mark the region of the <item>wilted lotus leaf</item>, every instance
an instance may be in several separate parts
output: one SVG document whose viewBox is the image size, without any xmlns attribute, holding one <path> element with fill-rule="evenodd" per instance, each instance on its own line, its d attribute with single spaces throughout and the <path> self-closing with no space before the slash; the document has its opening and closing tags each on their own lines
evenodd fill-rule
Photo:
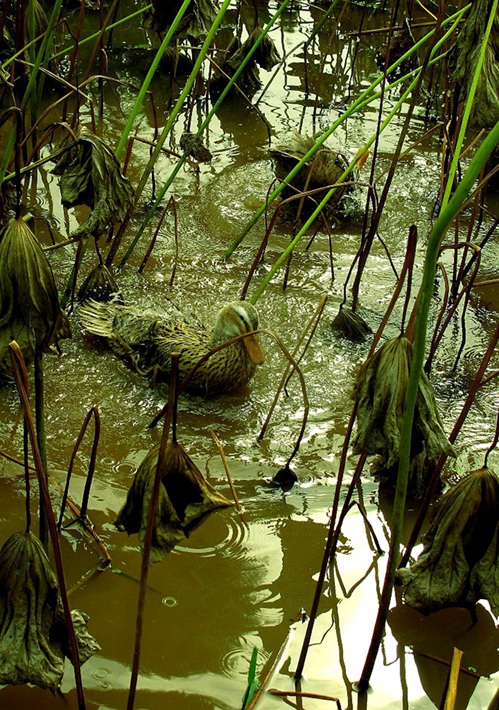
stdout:
<svg viewBox="0 0 499 710">
<path fill-rule="evenodd" d="M 308 160 L 291 180 L 290 188 L 286 187 L 283 191 L 283 197 L 289 197 L 305 190 L 312 190 L 323 189 L 318 195 L 318 199 L 323 199 L 326 189 L 336 183 L 348 166 L 347 160 L 337 151 L 321 146 L 316 152 L 313 157 Z M 303 135 L 295 131 L 287 136 L 285 141 L 275 145 L 270 151 L 276 177 L 280 180 L 284 180 L 288 174 L 314 145 L 317 140 L 312 136 Z M 346 181 L 343 187 L 337 189 L 330 199 L 327 205 L 327 210 L 339 219 L 344 220 L 351 218 L 359 211 L 359 196 L 352 185 Z"/>
<path fill-rule="evenodd" d="M 262 41 L 236 80 L 237 85 L 249 98 L 261 87 L 258 66 L 268 71 L 281 60 L 273 41 L 267 34 Z M 210 90 L 213 96 L 218 96 L 222 93 L 230 78 L 234 75 L 261 35 L 263 30 L 257 26 L 243 44 L 236 36 L 232 41 L 226 51 L 224 60 L 221 64 L 221 70 L 214 73 L 210 86 Z"/>
<path fill-rule="evenodd" d="M 176 39 L 190 38 L 197 40 L 206 36 L 213 23 L 217 13 L 216 8 L 212 0 L 191 0 L 190 6 L 185 13 L 181 21 L 175 34 Z M 159 32 L 165 32 L 173 22 L 182 4 L 182 0 L 169 0 L 169 2 L 164 2 L 164 0 L 153 0 L 152 4 L 153 6 L 152 18 L 153 22 L 153 29 Z"/>
<path fill-rule="evenodd" d="M 423 539 L 424 547 L 417 561 L 409 569 L 400 569 L 396 575 L 404 586 L 404 599 L 407 604 L 426 614 L 448 606 L 474 606 L 479 599 L 488 599 L 495 613 L 499 615 L 499 551 L 498 540 L 499 518 L 499 478 L 487 469 L 480 469 L 469 474 L 446 492 L 435 506 L 429 528 Z"/>
<path fill-rule="evenodd" d="M 180 139 L 180 146 L 188 155 L 192 155 L 193 158 L 199 162 L 210 162 L 212 158 L 212 154 L 204 144 L 201 138 L 190 132 L 185 132 Z"/>
<path fill-rule="evenodd" d="M 27 362 L 32 361 L 35 349 L 43 352 L 63 338 L 71 337 L 70 323 L 59 305 L 58 292 L 50 265 L 37 239 L 23 219 L 10 219 L 0 235 L 0 373 L 10 372 L 11 366 L 8 345 L 12 340 L 16 339 Z"/>
<path fill-rule="evenodd" d="M 86 204 L 93 208 L 86 222 L 78 227 L 72 236 L 85 236 L 89 235 L 100 236 L 112 223 L 123 219 L 133 200 L 133 190 L 128 180 L 122 175 L 119 163 L 110 147 L 100 138 L 85 127 L 80 127 L 77 136 L 77 143 L 68 148 L 56 164 L 52 172 L 61 176 L 60 185 L 62 203 L 68 207 L 80 204 Z"/>
<path fill-rule="evenodd" d="M 340 332 L 343 336 L 352 341 L 359 342 L 365 340 L 368 335 L 372 333 L 371 329 L 364 319 L 356 312 L 348 308 L 340 307 L 338 313 L 332 322 L 332 326 L 333 330 Z"/>
<path fill-rule="evenodd" d="M 214 489 L 194 464 L 185 451 L 177 442 L 171 442 L 167 445 L 161 478 L 158 507 L 155 516 L 151 554 L 151 561 L 158 561 L 178 543 L 187 538 L 192 530 L 200 524 L 206 515 L 217 508 L 229 506 L 233 504 Z M 138 532 L 140 541 L 144 541 L 158 460 L 159 446 L 155 446 L 147 455 L 137 471 L 133 484 L 129 490 L 126 502 L 119 514 L 115 524 L 121 530 L 125 530 L 130 534 Z"/>
<path fill-rule="evenodd" d="M 119 288 L 114 277 L 108 268 L 102 263 L 100 263 L 91 270 L 80 287 L 78 294 L 78 299 L 82 301 L 90 299 L 107 302 L 111 299 L 116 303 L 124 303 L 120 293 Z"/>
<path fill-rule="evenodd" d="M 384 464 L 388 469 L 398 463 L 402 419 L 405 405 L 413 348 L 412 343 L 406 338 L 401 336 L 384 343 L 363 365 L 358 373 L 354 387 L 353 398 L 357 403 L 357 433 L 353 442 L 354 454 L 380 454 L 383 458 Z M 455 452 L 444 433 L 437 407 L 432 386 L 426 374 L 422 371 L 420 379 L 413 424 L 413 445 L 412 458 L 424 450 L 426 459 L 435 460 L 442 454 L 454 456 Z"/>
<path fill-rule="evenodd" d="M 20 684 L 29 683 L 56 691 L 61 682 L 64 669 L 64 656 L 69 655 L 64 614 L 58 591 L 58 584 L 45 551 L 38 538 L 28 531 L 13 534 L 5 543 L 0 551 L 0 684 Z M 75 630 L 80 650 L 81 664 L 100 648 L 88 633 L 85 622 L 87 618 L 79 612 L 73 611 L 72 616 L 75 621 Z"/>
</svg>

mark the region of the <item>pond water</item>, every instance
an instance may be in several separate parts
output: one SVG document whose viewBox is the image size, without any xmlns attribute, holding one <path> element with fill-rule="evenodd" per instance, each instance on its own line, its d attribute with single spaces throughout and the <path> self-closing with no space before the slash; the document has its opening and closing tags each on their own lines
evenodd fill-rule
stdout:
<svg viewBox="0 0 499 710">
<path fill-rule="evenodd" d="M 262 327 L 276 332 L 291 351 L 325 293 L 329 297 L 316 332 L 301 363 L 310 406 L 304 437 L 292 465 L 300 481 L 286 492 L 268 482 L 290 457 L 303 420 L 304 398 L 296 375 L 279 399 L 263 440 L 258 439 L 286 362 L 271 335 L 261 335 L 267 360 L 244 390 L 208 399 L 186 394 L 179 401 L 178 438 L 200 470 L 219 491 L 231 497 L 223 464 L 210 433 L 214 429 L 222 442 L 243 512 L 230 508 L 213 513 L 187 540 L 150 569 L 136 707 L 151 710 L 241 708 L 252 651 L 258 648 L 257 671 L 265 675 L 293 626 L 291 649 L 272 684 L 290 690 L 304 629 L 300 611 L 309 612 L 321 563 L 343 441 L 352 407 L 351 393 L 354 377 L 372 342 L 351 343 L 332 330 L 331 323 L 342 300 L 345 280 L 359 244 L 363 221 L 332 225 L 333 277 L 327 235 L 320 229 L 308 250 L 306 237 L 293 257 L 285 291 L 280 271 L 257 302 Z M 370 34 L 358 41 L 349 33 L 359 26 L 360 10 L 345 11 L 340 27 L 329 22 L 309 51 L 308 76 L 304 75 L 303 46 L 321 10 L 294 2 L 271 33 L 282 55 L 290 54 L 257 105 L 267 122 L 236 99 L 220 108 L 208 131 L 212 163 L 182 168 L 172 187 L 177 206 L 179 252 L 173 286 L 169 286 L 175 255 L 173 216 L 168 213 L 147 266 L 140 275 L 136 272 L 161 215 L 155 215 L 136 251 L 117 277 L 126 303 L 161 310 L 170 298 L 209 324 L 222 305 L 238 298 L 266 227 L 261 219 L 228 261 L 222 256 L 264 200 L 274 176 L 267 137 L 280 141 L 295 128 L 309 134 L 328 127 L 343 105 L 377 74 L 376 47 Z M 168 397 L 166 384 L 150 388 L 146 380 L 80 329 L 77 308 L 70 314 L 73 338 L 63 342 L 61 356 L 45 356 L 49 477 L 62 487 L 74 443 L 89 408 L 98 407 L 102 427 L 88 516 L 113 562 L 99 572 L 99 548 L 75 525 L 68 525 L 61 538 L 71 606 L 84 611 L 102 649 L 81 667 L 88 708 L 120 710 L 126 706 L 133 653 L 141 558 L 137 536 L 119 532 L 113 525 L 140 462 L 160 437 L 160 427 L 147 428 Z M 438 708 L 444 690 L 454 645 L 465 651 L 457 707 L 485 709 L 496 695 L 499 664 L 498 629 L 487 607 L 480 605 L 477 625 L 465 610 L 447 610 L 425 617 L 406 607 L 394 596 L 386 632 L 371 681 L 370 710 Z M 302 690 L 339 697 L 342 709 L 358 707 L 353 685 L 362 671 L 376 616 L 387 556 L 378 555 L 359 509 L 354 506 L 344 521 L 338 552 L 328 574 L 302 682 Z M 429 138 L 400 162 L 379 229 L 397 270 L 401 270 L 409 225 L 417 223 L 422 241 L 413 280 L 418 285 L 441 170 L 438 139 Z M 446 432 L 450 433 L 498 317 L 485 293 L 467 312 L 467 342 L 456 374 L 451 371 L 460 339 L 459 320 L 440 346 L 432 374 Z M 458 456 L 448 472 L 478 469 L 494 435 L 499 396 L 493 383 L 482 391 L 457 441 Z M 364 272 L 360 293 L 361 312 L 374 331 L 380 323 L 396 283 L 382 244 L 375 242 Z M 114 33 L 108 71 L 136 86 L 140 85 L 153 50 L 129 49 L 150 41 L 143 29 L 125 27 Z M 46 172 L 31 210 L 49 216 L 56 239 L 63 240 L 88 213 L 88 208 L 62 209 L 56 176 Z M 20 466 L 1 458 L 1 539 L 24 527 L 24 485 Z M 26 686 L 0 689 L 0 707 L 77 708 L 74 680 L 69 665 L 59 695 Z M 392 499 L 381 494 L 366 465 L 357 494 L 382 549 L 388 551 Z M 22 416 L 13 384 L 0 389 L 0 451 L 22 459 Z M 102 133 L 111 146 L 116 143 L 135 95 L 133 89 L 106 87 Z M 329 141 L 351 158 L 376 128 L 376 106 L 370 106 Z M 249 289 L 250 296 L 290 240 L 290 226 L 281 223 L 274 229 L 264 258 Z M 264 696 L 260 708 L 331 708 L 331 701 Z M 76 254 L 73 245 L 49 254 L 58 283 L 63 290 Z M 404 116 L 395 119 L 381 139 L 378 172 L 389 166 Z M 91 445 L 88 439 L 77 454 L 70 496 L 80 502 Z M 152 87 L 157 125 L 165 125 L 170 84 L 164 75 Z M 148 158 L 148 145 L 135 142 L 126 175 L 137 184 Z M 156 132 L 150 102 L 138 120 L 138 136 L 152 141 Z M 497 244 L 484 254 L 484 273 L 491 279 L 499 268 Z M 167 178 L 176 160 L 164 155 L 155 168 L 157 186 Z M 350 455 L 342 488 L 344 497 L 358 458 Z M 389 322 L 385 336 L 397 336 L 400 324 L 397 314 Z M 82 273 L 87 273 L 97 261 L 90 252 L 85 255 Z M 126 239 L 131 239 L 145 212 L 134 216 Z M 410 139 L 425 131 L 424 122 L 414 119 Z M 369 17 L 370 27 L 387 24 L 386 14 Z M 410 504 L 405 525 L 409 533 L 417 505 Z M 202 101 L 192 116 L 191 131 L 204 112 Z M 180 120 L 171 140 L 177 142 L 185 127 Z M 498 470 L 498 455 L 492 451 L 489 467 Z M 82 107 L 81 121 L 90 123 L 88 106 Z M 49 237 L 40 221 L 39 236 L 49 245 Z M 274 73 L 261 71 L 264 86 Z M 53 487 L 56 508 L 60 489 Z M 99 21 L 89 13 L 89 26 Z"/>
</svg>

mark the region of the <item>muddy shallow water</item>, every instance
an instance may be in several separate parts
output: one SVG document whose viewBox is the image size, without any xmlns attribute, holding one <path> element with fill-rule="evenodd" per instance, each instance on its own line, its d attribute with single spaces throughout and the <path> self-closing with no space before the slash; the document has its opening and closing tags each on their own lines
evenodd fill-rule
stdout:
<svg viewBox="0 0 499 710">
<path fill-rule="evenodd" d="M 178 438 L 197 465 L 218 490 L 231 497 L 223 465 L 210 433 L 214 429 L 223 443 L 243 513 L 231 508 L 213 513 L 191 537 L 150 569 L 136 709 L 229 709 L 241 707 L 253 647 L 258 647 L 258 672 L 266 671 L 294 624 L 290 657 L 274 681 L 278 688 L 291 688 L 303 628 L 299 610 L 309 611 L 322 558 L 342 444 L 352 405 L 350 394 L 355 373 L 367 354 L 370 343 L 352 344 L 331 330 L 362 228 L 361 221 L 333 226 L 334 279 L 331 274 L 328 236 L 320 231 L 307 251 L 305 238 L 292 260 L 287 288 L 282 291 L 282 273 L 276 276 L 257 304 L 262 327 L 275 331 L 291 351 L 324 293 L 329 296 L 321 322 L 301 365 L 310 404 L 305 436 L 292 466 L 300 481 L 286 493 L 268 483 L 291 453 L 301 425 L 304 403 L 297 376 L 280 398 L 264 439 L 257 440 L 286 362 L 270 335 L 261 336 L 267 359 L 245 390 L 207 400 L 184 394 L 179 403 Z M 49 473 L 62 486 L 73 446 L 88 408 L 98 406 L 102 429 L 88 515 L 113 561 L 100 572 L 97 546 L 74 525 L 63 532 L 64 563 L 71 605 L 85 612 L 102 650 L 81 667 L 88 708 L 124 709 L 130 680 L 141 558 L 137 537 L 118 532 L 113 524 L 140 462 L 160 436 L 160 427 L 146 428 L 167 399 L 167 385 L 151 389 L 143 378 L 78 327 L 77 307 L 71 315 L 73 339 L 62 343 L 62 355 L 45 357 Z M 263 219 L 227 262 L 222 255 L 265 198 L 273 176 L 264 122 L 237 100 L 221 108 L 210 128 L 209 145 L 214 157 L 210 164 L 182 169 L 173 186 L 178 212 L 179 256 L 173 288 L 169 284 L 175 250 L 172 216 L 168 214 L 145 272 L 136 272 L 159 217 L 154 219 L 133 257 L 117 277 L 126 302 L 160 309 L 169 297 L 208 323 L 223 304 L 238 298 L 264 231 Z M 371 681 L 368 708 L 425 710 L 440 705 L 454 644 L 465 650 L 458 707 L 484 710 L 497 691 L 499 634 L 489 610 L 481 605 L 475 627 L 465 610 L 447 610 L 424 618 L 394 598 L 385 637 Z M 338 553 L 325 587 L 301 689 L 338 697 L 344 709 L 358 705 L 352 685 L 361 673 L 373 629 L 386 560 L 377 554 L 359 509 L 354 506 L 344 522 Z M 330 54 L 315 111 L 314 81 L 306 94 L 300 52 L 288 61 L 259 104 L 274 139 L 299 126 L 305 133 L 329 126 L 346 85 L 349 66 L 345 26 L 342 68 L 336 53 Z M 440 160 L 437 140 L 402 161 L 379 229 L 398 269 L 404 259 L 408 227 L 416 221 L 424 242 L 438 186 Z M 441 345 L 434 366 L 434 383 L 447 433 L 451 431 L 498 315 L 477 301 L 467 315 L 467 343 L 456 375 L 451 372 L 459 338 L 459 322 Z M 480 467 L 494 434 L 499 395 L 493 383 L 481 393 L 457 442 L 459 456 L 449 470 L 459 472 Z M 375 243 L 363 277 L 360 300 L 363 315 L 375 331 L 383 315 L 396 282 L 382 246 Z M 1 540 L 24 526 L 24 488 L 20 466 L 1 458 Z M 0 707 L 77 708 L 71 667 L 67 667 L 60 697 L 28 686 L 0 689 Z M 388 551 L 391 497 L 380 493 L 366 466 L 358 494 L 383 551 Z M 0 389 L 0 450 L 22 459 L 22 419 L 14 386 Z M 62 240 L 86 214 L 85 207 L 65 212 L 60 205 L 56 178 L 48 172 L 37 195 L 39 209 L 50 212 L 55 230 Z M 282 54 L 303 42 L 313 17 L 304 5 L 286 15 L 273 34 Z M 376 114 L 371 107 L 337 136 L 336 142 L 351 157 L 375 127 Z M 120 107 L 112 94 L 105 108 L 104 135 L 114 145 L 134 95 L 120 89 Z M 115 72 L 139 84 L 137 63 L 120 59 L 120 47 L 145 41 L 142 31 L 124 30 L 115 34 Z M 359 45 L 351 92 L 375 75 L 374 48 L 366 38 Z M 290 240 L 288 226 L 274 230 L 263 264 L 258 268 L 249 295 Z M 85 441 L 77 457 L 70 494 L 79 503 L 91 444 Z M 50 255 L 59 286 L 65 285 L 74 255 L 73 246 Z M 147 148 L 137 142 L 127 174 L 132 182 L 138 181 L 148 156 Z M 395 120 L 379 146 L 388 162 L 401 122 Z M 140 119 L 140 137 L 153 138 L 152 115 L 146 110 Z M 163 157 L 155 170 L 158 185 L 167 177 L 174 162 Z M 165 80 L 154 85 L 154 102 L 164 111 Z M 265 695 L 261 709 L 285 707 L 285 700 Z M 491 251 L 487 273 L 498 273 L 497 251 Z M 400 332 L 396 314 L 384 334 L 391 338 Z M 326 702 L 308 699 L 296 707 L 323 708 Z M 358 457 L 350 456 L 344 484 L 345 490 Z M 413 279 L 419 284 L 424 244 Z M 492 452 L 488 466 L 499 470 L 498 455 Z M 85 255 L 84 270 L 96 264 L 91 255 Z M 356 28 L 358 19 L 353 11 L 347 19 Z M 130 231 L 131 235 L 143 216 L 136 215 Z M 413 518 L 413 504 L 407 515 L 407 531 Z M 416 120 L 411 131 L 424 130 Z M 264 85 L 272 73 L 262 72 Z"/>
</svg>

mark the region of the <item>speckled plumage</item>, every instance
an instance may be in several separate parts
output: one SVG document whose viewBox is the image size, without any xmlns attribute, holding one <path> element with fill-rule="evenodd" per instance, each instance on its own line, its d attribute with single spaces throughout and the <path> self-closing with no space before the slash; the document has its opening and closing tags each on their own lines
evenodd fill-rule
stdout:
<svg viewBox="0 0 499 710">
<path fill-rule="evenodd" d="M 140 374 L 152 374 L 155 370 L 166 375 L 171 371 L 171 353 L 179 352 L 179 376 L 181 380 L 188 374 L 199 359 L 213 348 L 239 335 L 258 329 L 258 314 L 253 305 L 244 301 L 236 301 L 224 306 L 218 314 L 214 325 L 211 329 L 198 322 L 189 322 L 180 315 L 162 315 L 146 311 L 141 312 L 132 307 L 115 303 L 88 300 L 80 307 L 80 321 L 85 330 L 106 339 L 113 351 L 121 357 L 128 359 Z M 248 382 L 264 359 L 257 336 L 253 335 L 224 348 L 212 355 L 197 369 L 188 385 L 188 389 L 207 395 L 232 390 Z"/>
</svg>

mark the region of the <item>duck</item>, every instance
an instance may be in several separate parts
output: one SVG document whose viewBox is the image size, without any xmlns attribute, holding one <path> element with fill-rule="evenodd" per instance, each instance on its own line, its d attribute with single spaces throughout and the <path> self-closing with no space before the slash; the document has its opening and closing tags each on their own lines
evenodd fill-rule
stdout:
<svg viewBox="0 0 499 710">
<path fill-rule="evenodd" d="M 188 375 L 199 360 L 214 348 L 238 336 L 250 333 L 247 337 L 219 350 L 200 365 L 186 385 L 186 390 L 207 396 L 226 392 L 242 387 L 252 378 L 258 366 L 264 363 L 265 358 L 257 333 L 259 321 L 257 309 L 247 301 L 233 301 L 222 307 L 216 317 L 213 326 L 208 327 L 196 318 L 188 319 L 175 305 L 173 313 L 161 314 L 117 302 L 89 300 L 80 305 L 79 316 L 83 329 L 106 340 L 111 349 L 120 357 L 129 361 L 140 374 L 166 379 L 171 370 L 171 354 L 179 352 L 179 382 Z"/>
</svg>

